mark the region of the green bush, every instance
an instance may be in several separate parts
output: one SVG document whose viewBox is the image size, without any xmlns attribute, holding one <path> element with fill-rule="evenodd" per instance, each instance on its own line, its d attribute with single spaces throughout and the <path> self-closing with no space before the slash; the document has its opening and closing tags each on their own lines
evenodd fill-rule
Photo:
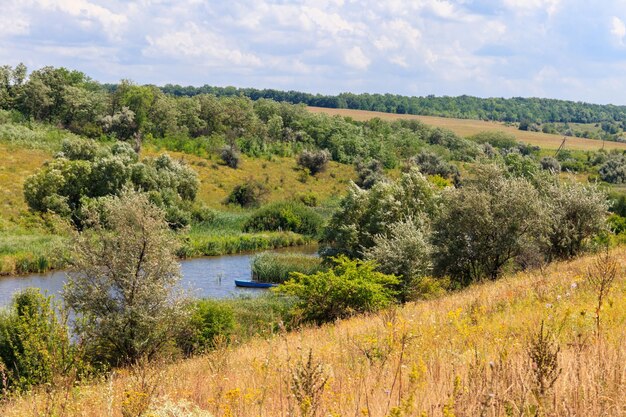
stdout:
<svg viewBox="0 0 626 417">
<path fill-rule="evenodd" d="M 327 271 L 321 271 L 311 275 L 293 273 L 290 279 L 273 290 L 277 293 L 296 297 L 295 312 L 305 321 L 319 324 L 351 316 L 355 314 L 377 311 L 394 303 L 396 294 L 393 288 L 398 284 L 398 279 L 392 275 L 388 275 L 375 271 L 376 264 L 368 261 L 351 260 L 344 256 L 333 259 L 335 266 Z"/>
<path fill-rule="evenodd" d="M 313 151 L 309 151 L 305 150 L 298 156 L 297 160 L 297 164 L 302 167 L 308 169 L 311 175 L 315 175 L 320 172 L 324 171 L 329 160 L 330 160 L 331 156 L 330 152 L 325 149 L 323 150 Z"/>
<path fill-rule="evenodd" d="M 244 225 L 244 231 L 291 231 L 297 233 L 308 235 L 316 235 L 321 229 L 323 222 L 323 218 L 312 209 L 299 202 L 294 202 L 289 201 L 281 202 L 271 203 L 261 208 L 248 219 Z"/>
<path fill-rule="evenodd" d="M 243 207 L 258 207 L 265 199 L 269 191 L 265 185 L 257 181 L 250 179 L 244 183 L 236 186 L 233 189 L 226 199 L 226 204 L 234 204 Z"/>
<path fill-rule="evenodd" d="M 253 279 L 262 282 L 281 283 L 287 281 L 291 272 L 297 272 L 309 275 L 319 272 L 322 268 L 321 261 L 319 257 L 294 253 L 290 254 L 266 253 L 262 253 L 254 257 L 252 261 L 252 271 Z"/>
<path fill-rule="evenodd" d="M 514 148 L 519 144 L 516 140 L 514 135 L 501 131 L 484 131 L 486 132 L 481 132 L 468 138 L 471 140 L 481 144 L 487 143 L 494 147 L 502 149 Z"/>
<path fill-rule="evenodd" d="M 206 299 L 201 299 L 194 302 L 191 306 L 191 312 L 188 324 L 188 328 L 179 336 L 178 345 L 185 354 L 200 353 L 215 346 L 215 343 L 218 337 L 228 337 L 233 333 L 235 326 L 235 321 L 233 309 L 229 306 L 216 300 Z"/>
<path fill-rule="evenodd" d="M 0 369 L 5 375 L 4 380 L 0 379 L 0 390 L 23 391 L 40 384 L 51 384 L 55 377 L 72 373 L 77 378 L 81 372 L 85 371 L 76 345 L 71 344 L 69 329 L 66 324 L 66 316 L 56 311 L 50 297 L 43 296 L 37 289 L 29 288 L 15 295 L 12 302 L 10 310 L 3 312 L 0 316 Z"/>
</svg>

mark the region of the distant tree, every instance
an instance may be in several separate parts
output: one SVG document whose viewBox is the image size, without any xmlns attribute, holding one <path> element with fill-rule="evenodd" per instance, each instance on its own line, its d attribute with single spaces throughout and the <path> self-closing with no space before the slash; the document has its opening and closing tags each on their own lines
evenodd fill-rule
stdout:
<svg viewBox="0 0 626 417">
<path fill-rule="evenodd" d="M 321 244 L 321 253 L 325 256 L 345 255 L 351 258 L 360 258 L 364 257 L 364 251 L 374 246 L 376 237 L 380 235 L 388 235 L 391 225 L 409 218 L 420 219 L 423 215 L 432 216 L 439 211 L 439 197 L 437 189 L 414 167 L 404 174 L 396 182 L 378 182 L 370 190 L 363 190 L 354 184 L 348 191 L 348 195 L 341 201 L 339 210 L 336 211 L 325 229 Z"/>
<path fill-rule="evenodd" d="M 360 159 L 356 161 L 356 169 L 358 177 L 355 182 L 358 186 L 364 189 L 370 189 L 377 183 L 384 180 L 384 171 L 382 163 L 376 159 L 372 159 L 366 162 Z"/>
<path fill-rule="evenodd" d="M 479 168 L 472 180 L 466 181 L 462 188 L 446 190 L 441 213 L 433 226 L 433 242 L 436 248 L 435 261 L 436 271 L 441 275 L 449 275 L 457 282 L 464 285 L 484 278 L 495 279 L 499 277 L 507 263 L 532 248 L 538 248 L 545 225 L 545 211 L 538 192 L 529 181 L 523 178 L 507 178 L 500 167 L 486 165 Z"/>
<path fill-rule="evenodd" d="M 320 172 L 324 171 L 331 156 L 329 151 L 324 149 L 319 151 L 309 151 L 305 150 L 298 156 L 297 161 L 298 165 L 304 168 L 308 169 L 311 175 L 315 175 Z"/>
<path fill-rule="evenodd" d="M 72 270 L 62 295 L 67 304 L 77 315 L 75 323 L 77 334 L 87 343 L 92 358 L 114 365 L 131 364 L 142 358 L 151 359 L 160 354 L 174 339 L 186 312 L 184 306 L 186 301 L 176 289 L 180 278 L 179 264 L 174 254 L 175 243 L 169 231 L 162 211 L 150 204 L 144 195 L 126 192 L 120 196 L 107 199 L 104 205 L 104 216 L 96 212 L 90 213 L 88 220 L 90 227 L 77 236 L 74 244 Z"/>
<path fill-rule="evenodd" d="M 602 180 L 610 183 L 619 184 L 626 182 L 626 157 L 621 154 L 612 154 L 603 165 L 599 168 L 598 172 Z"/>
</svg>

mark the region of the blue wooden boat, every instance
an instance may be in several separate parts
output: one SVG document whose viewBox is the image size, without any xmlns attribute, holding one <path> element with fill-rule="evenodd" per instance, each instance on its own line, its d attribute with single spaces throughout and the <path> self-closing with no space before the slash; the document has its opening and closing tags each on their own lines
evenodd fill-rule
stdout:
<svg viewBox="0 0 626 417">
<path fill-rule="evenodd" d="M 276 286 L 278 284 L 268 283 L 264 283 L 252 281 L 242 280 L 235 280 L 235 284 L 237 287 L 254 288 L 268 288 Z"/>
</svg>

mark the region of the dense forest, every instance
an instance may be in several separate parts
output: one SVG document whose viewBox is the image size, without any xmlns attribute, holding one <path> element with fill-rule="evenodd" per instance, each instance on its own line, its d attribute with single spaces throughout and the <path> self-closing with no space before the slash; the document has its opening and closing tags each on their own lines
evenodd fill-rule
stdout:
<svg viewBox="0 0 626 417">
<path fill-rule="evenodd" d="M 401 114 L 426 115 L 508 122 L 543 123 L 591 123 L 614 122 L 622 123 L 626 121 L 626 106 L 602 105 L 553 99 L 516 97 L 512 98 L 481 98 L 464 95 L 456 97 L 443 96 L 439 97 L 432 95 L 421 97 L 386 94 L 364 94 L 342 93 L 335 96 L 269 89 L 204 86 L 198 87 L 174 85 L 169 84 L 161 88 L 164 92 L 177 96 L 194 96 L 200 94 L 212 94 L 218 96 L 245 96 L 255 100 L 262 98 L 321 107 L 376 111 Z M 116 85 L 108 85 L 107 88 L 114 90 Z"/>
</svg>

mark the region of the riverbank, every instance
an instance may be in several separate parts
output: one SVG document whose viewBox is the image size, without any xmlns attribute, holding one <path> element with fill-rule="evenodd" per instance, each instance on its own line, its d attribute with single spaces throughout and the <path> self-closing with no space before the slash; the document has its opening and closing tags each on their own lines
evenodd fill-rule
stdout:
<svg viewBox="0 0 626 417">
<path fill-rule="evenodd" d="M 58 235 L 8 235 L 0 235 L 0 276 L 10 276 L 36 273 L 40 274 L 62 269 L 68 266 L 70 258 L 68 246 L 69 238 Z M 292 232 L 260 232 L 258 233 L 242 233 L 235 235 L 227 235 L 192 233 L 185 234 L 180 236 L 181 245 L 176 252 L 180 259 L 189 259 L 207 256 L 214 256 L 238 254 L 298 246 L 304 246 L 316 243 L 312 238 Z"/>
<path fill-rule="evenodd" d="M 259 252 L 248 252 L 234 255 L 204 256 L 181 260 L 181 285 L 192 297 L 200 298 L 224 299 L 265 293 L 264 290 L 254 290 L 238 288 L 234 285 L 235 280 L 249 280 L 252 276 L 252 258 Z M 56 295 L 61 291 L 66 280 L 66 272 L 62 270 L 57 270 L 53 272 L 16 276 L 10 276 L 0 277 L 0 307 L 8 306 L 15 293 L 30 287 L 38 288 L 41 292 L 51 295 Z M 305 245 L 271 249 L 271 253 L 295 253 L 308 255 L 316 253 L 318 247 L 314 245 Z"/>
</svg>

